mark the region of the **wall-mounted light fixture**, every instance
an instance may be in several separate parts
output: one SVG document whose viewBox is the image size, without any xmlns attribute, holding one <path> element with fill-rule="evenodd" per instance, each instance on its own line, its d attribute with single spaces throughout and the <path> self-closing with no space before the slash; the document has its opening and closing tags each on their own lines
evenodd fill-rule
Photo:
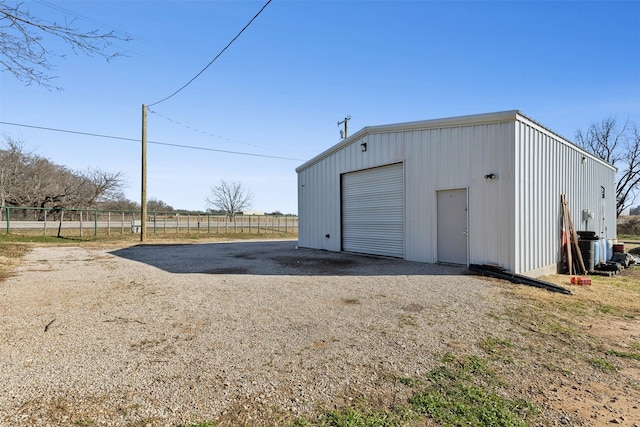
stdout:
<svg viewBox="0 0 640 427">
<path fill-rule="evenodd" d="M 585 164 L 586 162 L 586 158 L 587 160 L 586 156 L 582 156 L 582 164 Z"/>
<path fill-rule="evenodd" d="M 366 152 L 367 150 L 367 143 L 365 142 L 366 143 L 362 143 L 360 144 L 361 150 L 362 152 Z"/>
<path fill-rule="evenodd" d="M 497 177 L 498 176 L 494 173 L 490 173 L 484 176 L 484 178 L 488 180 L 490 179 L 491 180 L 495 180 Z"/>
</svg>

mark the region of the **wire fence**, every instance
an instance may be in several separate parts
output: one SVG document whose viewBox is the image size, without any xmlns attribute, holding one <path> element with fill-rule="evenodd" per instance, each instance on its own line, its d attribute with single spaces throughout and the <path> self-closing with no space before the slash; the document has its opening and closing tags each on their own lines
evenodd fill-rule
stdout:
<svg viewBox="0 0 640 427">
<path fill-rule="evenodd" d="M 88 209 L 59 209 L 0 206 L 0 232 L 15 234 L 35 234 L 45 236 L 61 235 L 82 237 L 92 235 L 132 234 L 140 233 L 142 222 L 140 211 L 123 211 Z M 259 234 L 264 233 L 298 233 L 298 217 L 291 215 L 238 215 L 232 216 L 208 213 L 166 212 L 148 212 L 146 219 L 147 233 L 160 234 L 181 234 L 199 233 L 216 234 L 239 233 Z"/>
</svg>

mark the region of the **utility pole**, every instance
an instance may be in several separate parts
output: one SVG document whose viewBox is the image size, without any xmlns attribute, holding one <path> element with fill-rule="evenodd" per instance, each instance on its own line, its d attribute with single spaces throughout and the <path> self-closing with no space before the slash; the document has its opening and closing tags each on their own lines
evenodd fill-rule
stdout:
<svg viewBox="0 0 640 427">
<path fill-rule="evenodd" d="M 351 118 L 351 116 L 349 115 L 345 117 L 344 120 L 340 121 L 337 124 L 339 128 L 341 124 L 344 124 L 344 129 L 343 133 L 341 130 L 341 135 L 342 139 L 344 139 L 348 138 L 348 122 Z"/>
<path fill-rule="evenodd" d="M 147 205 L 147 132 L 147 108 L 145 104 L 142 104 L 142 148 L 141 181 L 141 208 L 140 241 L 145 243 L 146 237 L 146 227 Z"/>
</svg>

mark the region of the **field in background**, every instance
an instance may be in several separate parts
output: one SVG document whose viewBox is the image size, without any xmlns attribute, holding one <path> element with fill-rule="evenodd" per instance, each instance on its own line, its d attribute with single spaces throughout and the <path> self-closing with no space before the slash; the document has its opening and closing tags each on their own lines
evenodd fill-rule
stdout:
<svg viewBox="0 0 640 427">
<path fill-rule="evenodd" d="M 85 237 L 92 236 L 99 237 L 140 233 L 142 224 L 139 211 L 103 211 L 92 209 L 69 209 L 57 211 L 38 208 L 19 208 L 1 207 L 0 212 L 0 233 L 35 236 Z M 298 217 L 291 215 L 237 215 L 233 217 L 208 213 L 150 212 L 146 219 L 147 234 L 174 234 L 172 235 L 245 233 L 252 234 L 273 233 L 298 234 Z"/>
</svg>

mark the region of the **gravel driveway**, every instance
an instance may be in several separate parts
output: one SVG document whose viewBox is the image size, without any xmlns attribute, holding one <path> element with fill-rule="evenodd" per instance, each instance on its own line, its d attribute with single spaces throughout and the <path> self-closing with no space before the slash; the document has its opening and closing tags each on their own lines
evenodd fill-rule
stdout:
<svg viewBox="0 0 640 427">
<path fill-rule="evenodd" d="M 296 248 L 296 241 L 262 241 L 176 245 L 142 245 L 118 249 L 75 247 L 41 247 L 30 252 L 14 276 L 0 285 L 0 425 L 23 426 L 66 425 L 164 425 L 219 420 L 255 424 L 272 423 L 340 406 L 360 397 L 390 401 L 403 398 L 401 386 L 395 387 L 389 378 L 424 374 L 436 365 L 445 352 L 475 352 L 475 343 L 488 328 L 501 328 L 488 314 L 500 310 L 504 300 L 489 281 L 465 274 L 462 268 Z"/>
</svg>

